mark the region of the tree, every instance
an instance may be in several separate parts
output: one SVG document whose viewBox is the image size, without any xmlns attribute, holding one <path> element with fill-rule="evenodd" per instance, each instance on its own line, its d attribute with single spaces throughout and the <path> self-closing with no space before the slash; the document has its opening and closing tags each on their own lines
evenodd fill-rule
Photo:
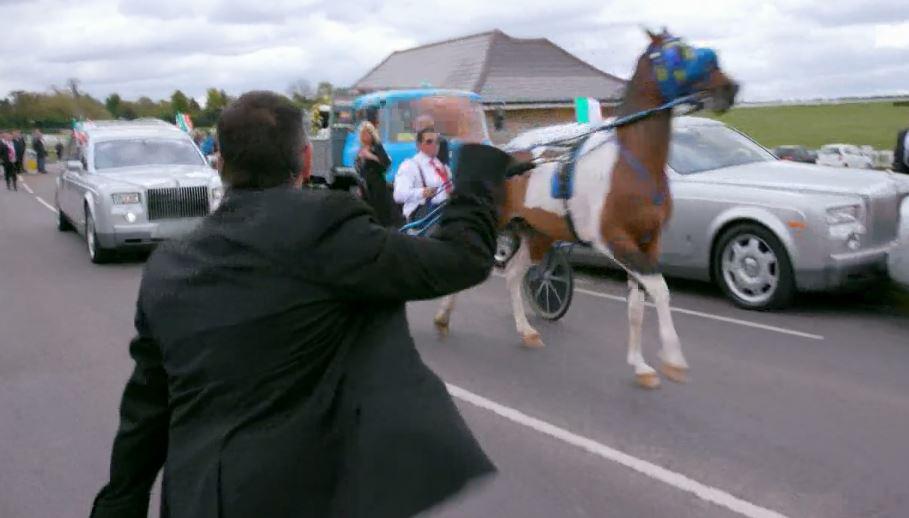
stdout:
<svg viewBox="0 0 909 518">
<path fill-rule="evenodd" d="M 288 95 L 294 100 L 298 102 L 304 102 L 311 101 L 314 95 L 311 83 L 305 79 L 298 79 L 290 84 L 288 88 Z"/>
<path fill-rule="evenodd" d="M 120 96 L 116 93 L 112 93 L 106 98 L 105 102 L 105 106 L 110 113 L 112 117 L 116 118 L 120 118 L 122 114 L 122 108 L 123 102 Z"/>
<path fill-rule="evenodd" d="M 333 85 L 330 82 L 324 81 L 323 82 L 319 82 L 316 91 L 316 98 L 321 102 L 326 103 L 330 103 L 332 98 L 334 89 Z"/>
<path fill-rule="evenodd" d="M 177 90 L 171 95 L 170 102 L 170 107 L 174 112 L 187 113 L 189 112 L 189 100 L 185 94 L 181 90 Z"/>
<path fill-rule="evenodd" d="M 126 102 L 121 108 L 120 117 L 127 120 L 133 120 L 138 118 L 137 112 L 132 103 Z"/>
<path fill-rule="evenodd" d="M 205 107 L 194 119 L 196 125 L 200 127 L 209 127 L 215 125 L 221 113 L 229 102 L 229 98 L 225 92 L 216 88 L 209 88 L 206 92 L 206 98 Z"/>
<path fill-rule="evenodd" d="M 78 78 L 69 78 L 67 81 L 67 85 L 71 92 L 73 98 L 78 98 L 80 94 L 78 89 L 81 82 Z"/>
</svg>

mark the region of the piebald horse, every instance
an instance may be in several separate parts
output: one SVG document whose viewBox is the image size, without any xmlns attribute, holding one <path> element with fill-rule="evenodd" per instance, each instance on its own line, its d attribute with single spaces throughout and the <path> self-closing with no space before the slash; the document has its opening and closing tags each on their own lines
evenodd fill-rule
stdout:
<svg viewBox="0 0 909 518">
<path fill-rule="evenodd" d="M 647 31 L 651 44 L 639 59 L 617 114 L 619 118 L 648 111 L 645 117 L 612 130 L 594 134 L 575 155 L 572 196 L 566 200 L 553 198 L 550 186 L 558 164 L 545 163 L 507 181 L 504 200 L 499 208 L 500 228 L 517 229 L 521 245 L 504 267 L 517 329 L 525 346 L 535 348 L 544 346 L 540 334 L 527 321 L 521 284 L 530 267 L 541 261 L 556 241 L 586 242 L 621 266 L 628 274 L 628 308 L 629 330 L 627 361 L 634 369 L 637 383 L 644 388 L 657 388 L 661 382 L 658 374 L 644 359 L 641 346 L 641 331 L 645 307 L 645 294 L 649 295 L 656 307 L 662 349 L 660 353 L 661 372 L 672 381 L 685 382 L 689 366 L 683 354 L 671 314 L 669 289 L 657 267 L 662 229 L 672 213 L 672 199 L 665 171 L 669 150 L 672 111 L 666 104 L 686 96 L 697 96 L 704 106 L 718 112 L 726 111 L 734 102 L 739 86 L 723 73 L 712 50 L 691 48 L 665 31 L 660 35 Z M 434 322 L 442 336 L 447 335 L 456 295 L 452 295 L 443 300 Z"/>
</svg>

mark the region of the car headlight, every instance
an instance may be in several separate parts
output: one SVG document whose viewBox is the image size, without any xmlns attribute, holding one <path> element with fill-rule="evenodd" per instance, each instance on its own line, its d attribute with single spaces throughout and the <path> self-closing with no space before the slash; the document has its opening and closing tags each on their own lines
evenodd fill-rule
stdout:
<svg viewBox="0 0 909 518">
<path fill-rule="evenodd" d="M 224 192 L 222 186 L 211 187 L 211 211 L 215 210 L 219 207 L 223 197 Z"/>
<path fill-rule="evenodd" d="M 852 205 L 828 208 L 826 217 L 828 225 L 833 226 L 860 223 L 861 209 L 860 205 Z"/>
<path fill-rule="evenodd" d="M 140 193 L 116 193 L 112 195 L 112 199 L 114 204 L 122 205 L 129 204 L 137 204 L 141 203 L 141 197 Z"/>
</svg>

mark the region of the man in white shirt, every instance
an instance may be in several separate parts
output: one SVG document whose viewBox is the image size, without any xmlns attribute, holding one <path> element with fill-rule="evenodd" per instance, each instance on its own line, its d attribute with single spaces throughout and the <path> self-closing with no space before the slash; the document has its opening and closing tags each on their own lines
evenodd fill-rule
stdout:
<svg viewBox="0 0 909 518">
<path fill-rule="evenodd" d="M 417 144 L 419 151 L 416 155 L 402 163 L 396 174 L 394 184 L 394 201 L 403 204 L 403 212 L 408 221 L 416 220 L 423 217 L 448 198 L 452 188 L 450 169 L 437 158 L 439 142 L 439 134 L 435 132 L 433 127 L 421 129 L 417 134 Z"/>
</svg>

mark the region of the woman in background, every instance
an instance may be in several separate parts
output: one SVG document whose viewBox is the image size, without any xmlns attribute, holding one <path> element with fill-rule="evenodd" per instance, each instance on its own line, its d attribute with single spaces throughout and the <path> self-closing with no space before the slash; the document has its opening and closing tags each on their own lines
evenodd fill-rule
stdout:
<svg viewBox="0 0 909 518">
<path fill-rule="evenodd" d="M 370 122 L 366 121 L 361 126 L 359 131 L 360 145 L 356 161 L 356 169 L 365 184 L 364 201 L 372 207 L 380 224 L 384 226 L 392 226 L 397 224 L 399 219 L 394 216 L 396 207 L 393 201 L 391 189 L 384 178 L 391 161 L 381 143 L 376 127 Z"/>
</svg>

